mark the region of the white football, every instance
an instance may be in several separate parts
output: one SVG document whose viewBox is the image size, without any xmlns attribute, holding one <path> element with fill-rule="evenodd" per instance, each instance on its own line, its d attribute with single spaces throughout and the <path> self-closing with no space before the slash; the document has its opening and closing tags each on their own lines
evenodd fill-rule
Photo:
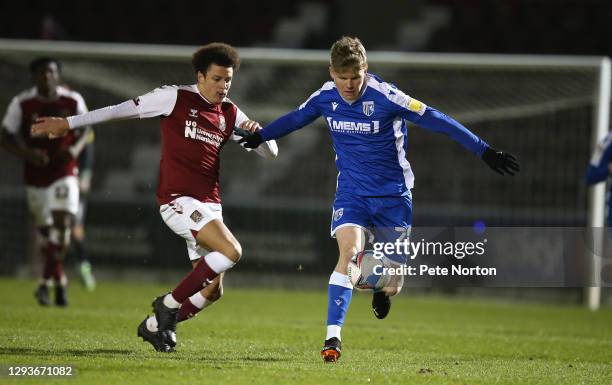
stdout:
<svg viewBox="0 0 612 385">
<path fill-rule="evenodd" d="M 356 290 L 372 291 L 376 291 L 381 289 L 388 285 L 390 280 L 390 276 L 383 273 L 384 264 L 383 259 L 375 258 L 372 250 L 364 250 L 354 255 L 349 262 L 347 272 L 350 281 Z"/>
</svg>

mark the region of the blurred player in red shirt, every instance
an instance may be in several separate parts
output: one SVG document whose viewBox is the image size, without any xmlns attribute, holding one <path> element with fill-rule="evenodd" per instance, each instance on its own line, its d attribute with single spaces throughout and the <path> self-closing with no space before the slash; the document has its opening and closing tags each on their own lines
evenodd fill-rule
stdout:
<svg viewBox="0 0 612 385">
<path fill-rule="evenodd" d="M 42 250 L 44 265 L 41 282 L 35 294 L 40 305 L 50 305 L 49 290 L 53 279 L 55 286 L 55 304 L 59 306 L 67 306 L 66 290 L 67 280 L 63 270 L 62 261 L 70 242 L 70 233 L 79 204 L 78 168 L 76 159 L 85 145 L 87 126 L 83 129 L 71 131 L 68 135 L 52 139 L 31 136 L 30 128 L 39 116 L 51 116 L 64 117 L 87 112 L 86 104 L 80 94 L 61 85 L 61 63 L 55 59 L 44 57 L 31 61 L 30 68 L 34 86 L 22 92 L 13 98 L 2 121 L 1 143 L 3 148 L 24 160 L 24 181 L 26 185 L 27 202 L 35 224 L 45 240 Z"/>
<path fill-rule="evenodd" d="M 257 122 L 251 120 L 227 97 L 233 78 L 234 70 L 238 69 L 240 61 L 235 48 L 223 43 L 211 43 L 201 48 L 193 54 L 192 61 L 197 83 L 183 86 L 165 86 L 123 103 L 67 118 L 40 118 L 32 128 L 32 132 L 56 138 L 79 127 L 120 119 L 159 117 L 161 129 L 161 152 L 159 182 L 157 190 L 157 200 L 162 218 L 171 230 L 185 239 L 193 268 L 170 293 L 158 296 L 152 305 L 156 316 L 147 318 L 138 326 L 138 335 L 153 345 L 157 351 L 171 352 L 176 344 L 176 323 L 190 317 L 222 296 L 222 273 L 235 265 L 242 255 L 241 245 L 223 222 L 219 183 L 219 152 L 229 140 L 236 141 L 247 132 L 252 133 L 261 128 Z M 275 141 L 267 141 L 255 151 L 263 157 L 275 157 L 278 151 Z"/>
</svg>

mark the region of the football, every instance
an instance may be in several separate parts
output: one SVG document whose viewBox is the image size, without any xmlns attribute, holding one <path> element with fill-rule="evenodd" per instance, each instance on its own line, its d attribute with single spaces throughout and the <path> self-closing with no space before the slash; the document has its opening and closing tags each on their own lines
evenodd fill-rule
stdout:
<svg viewBox="0 0 612 385">
<path fill-rule="evenodd" d="M 376 291 L 385 287 L 390 282 L 390 276 L 382 273 L 385 266 L 384 259 L 375 258 L 373 250 L 364 250 L 354 255 L 349 262 L 347 272 L 349 278 L 354 288 L 358 290 L 368 291 Z"/>
</svg>

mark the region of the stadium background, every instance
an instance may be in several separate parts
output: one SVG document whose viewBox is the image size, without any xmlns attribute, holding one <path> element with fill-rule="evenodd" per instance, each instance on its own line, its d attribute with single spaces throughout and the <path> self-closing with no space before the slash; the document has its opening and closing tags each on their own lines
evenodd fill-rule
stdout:
<svg viewBox="0 0 612 385">
<path fill-rule="evenodd" d="M 361 22 L 372 18 L 369 1 L 248 2 L 225 1 L 203 18 L 195 10 L 208 7 L 192 0 L 178 3 L 122 2 L 120 13 L 115 2 L 25 2 L 0 4 L 0 13 L 15 15 L 0 25 L 1 38 L 156 44 L 195 45 L 221 40 L 239 47 L 326 49 L 341 34 L 360 36 L 370 53 L 376 50 L 404 52 L 587 55 L 611 55 L 612 43 L 604 33 L 612 6 L 607 1 L 414 1 L 408 2 L 383 1 L 391 6 L 377 8 L 376 22 Z M 517 154 L 524 168 L 516 178 L 501 178 L 455 143 L 415 127 L 410 128 L 408 156 L 416 176 L 414 226 L 471 226 L 478 221 L 497 226 L 586 226 L 588 203 L 584 174 L 590 156 L 596 74 L 583 68 L 537 67 L 404 66 L 371 64 L 370 69 L 410 94 L 455 117 L 487 141 Z M 315 277 L 321 285 L 333 265 L 337 251 L 328 231 L 336 176 L 330 140 L 323 121 L 279 141 L 280 157 L 273 161 L 262 160 L 229 143 L 222 154 L 222 189 L 225 219 L 242 244 L 246 254 L 234 273 L 279 278 L 285 285 L 306 284 L 302 277 Z M 118 277 L 134 271 L 161 278 L 170 270 L 183 271 L 187 266 L 183 241 L 170 232 L 159 218 L 154 199 L 159 151 L 159 131 L 155 119 L 108 124 L 97 128 L 94 182 L 87 215 L 88 248 L 97 271 Z M 193 82 L 188 57 L 178 61 L 126 55 L 122 58 L 88 55 L 85 49 L 82 54 L 58 56 L 64 61 L 64 81 L 83 94 L 91 109 L 117 103 L 164 84 L 184 84 Z M 325 67 L 301 62 L 268 64 L 245 60 L 229 94 L 251 117 L 265 123 L 300 104 L 329 77 Z M 32 236 L 27 231 L 27 216 L 19 161 L 0 151 L 0 273 L 26 275 L 32 272 Z M 7 107 L 11 97 L 30 86 L 27 64 L 35 55 L 3 53 L 0 57 L 0 105 Z M 526 248 L 537 246 L 545 256 L 555 240 L 533 240 Z M 580 290 L 557 290 L 554 297 L 578 301 Z"/>
</svg>

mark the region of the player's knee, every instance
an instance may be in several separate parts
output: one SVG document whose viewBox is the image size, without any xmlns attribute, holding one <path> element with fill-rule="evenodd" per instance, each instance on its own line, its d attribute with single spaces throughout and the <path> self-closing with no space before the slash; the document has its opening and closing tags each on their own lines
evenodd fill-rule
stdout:
<svg viewBox="0 0 612 385">
<path fill-rule="evenodd" d="M 231 241 L 226 244 L 219 252 L 223 254 L 228 258 L 234 262 L 238 262 L 240 259 L 242 255 L 242 248 L 239 242 L 235 241 Z"/>
<path fill-rule="evenodd" d="M 340 251 L 340 260 L 344 261 L 344 262 L 348 263 L 349 260 L 359 251 L 358 248 L 353 246 L 354 247 L 348 247 L 341 250 Z"/>
</svg>

